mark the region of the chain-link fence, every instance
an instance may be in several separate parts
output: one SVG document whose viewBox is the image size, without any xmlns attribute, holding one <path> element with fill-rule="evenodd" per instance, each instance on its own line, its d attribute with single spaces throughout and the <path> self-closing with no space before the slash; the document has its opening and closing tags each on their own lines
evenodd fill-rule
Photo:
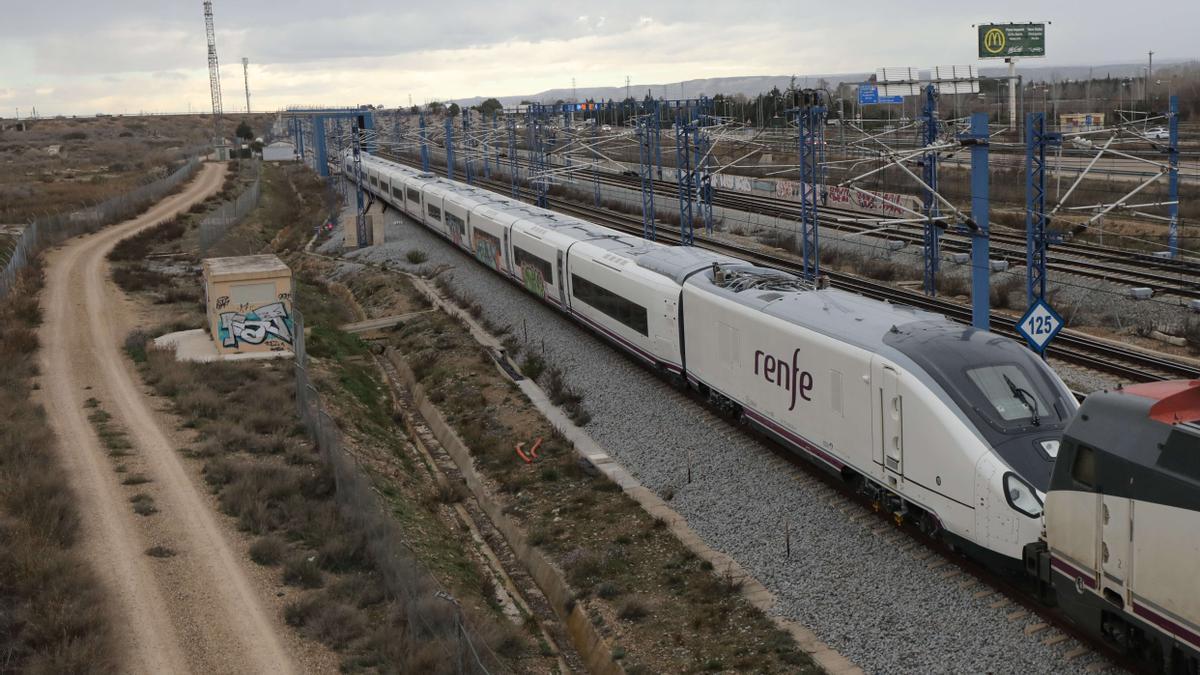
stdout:
<svg viewBox="0 0 1200 675">
<path fill-rule="evenodd" d="M 309 434 L 316 442 L 320 456 L 334 477 L 336 501 L 344 518 L 365 533 L 368 549 L 389 595 L 400 603 L 406 617 L 402 635 L 396 636 L 410 650 L 437 644 L 448 663 L 454 664 L 455 673 L 484 674 L 507 671 L 477 632 L 465 622 L 461 608 L 456 600 L 413 556 L 398 526 L 385 510 L 365 471 L 345 448 L 337 422 L 323 404 L 322 399 L 310 376 L 304 336 L 304 320 L 300 311 L 293 309 L 297 410 Z"/>
<path fill-rule="evenodd" d="M 253 169 L 255 176 L 254 181 L 234 199 L 221 204 L 201 221 L 199 235 L 201 256 L 206 255 L 210 248 L 220 241 L 231 227 L 235 225 L 257 206 L 261 195 L 261 161 L 253 161 Z"/>
<path fill-rule="evenodd" d="M 0 247 L 10 248 L 11 254 L 0 273 L 0 297 L 7 295 L 22 268 L 26 267 L 42 250 L 66 239 L 87 232 L 94 232 L 107 225 L 123 221 L 136 215 L 148 205 L 161 199 L 172 190 L 193 176 L 199 167 L 199 156 L 192 155 L 178 168 L 168 175 L 124 194 L 113 197 L 97 205 L 75 211 L 57 214 L 32 221 L 18 234 L 10 239 L 11 243 L 0 243 Z"/>
</svg>

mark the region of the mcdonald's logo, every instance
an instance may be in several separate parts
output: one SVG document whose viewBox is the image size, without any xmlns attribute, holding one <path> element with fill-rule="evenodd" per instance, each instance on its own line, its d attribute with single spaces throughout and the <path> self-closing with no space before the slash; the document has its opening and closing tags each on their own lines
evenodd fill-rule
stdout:
<svg viewBox="0 0 1200 675">
<path fill-rule="evenodd" d="M 1006 38 L 1005 33 L 1002 29 L 996 28 L 988 29 L 983 38 L 983 47 L 989 53 L 994 54 L 998 54 L 1002 52 L 1006 45 Z"/>
</svg>

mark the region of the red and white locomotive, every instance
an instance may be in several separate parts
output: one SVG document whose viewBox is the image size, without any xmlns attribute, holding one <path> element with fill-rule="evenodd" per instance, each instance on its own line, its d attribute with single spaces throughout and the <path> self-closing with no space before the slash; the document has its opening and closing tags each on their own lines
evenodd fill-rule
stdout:
<svg viewBox="0 0 1200 675">
<path fill-rule="evenodd" d="M 1172 673 L 1194 674 L 1200 671 L 1200 380 L 1140 384 L 1090 394 L 1064 432 L 1046 501 L 1045 542 L 1029 545 L 1026 558 L 1032 572 L 1052 587 L 1058 604 L 1090 633 Z"/>
</svg>

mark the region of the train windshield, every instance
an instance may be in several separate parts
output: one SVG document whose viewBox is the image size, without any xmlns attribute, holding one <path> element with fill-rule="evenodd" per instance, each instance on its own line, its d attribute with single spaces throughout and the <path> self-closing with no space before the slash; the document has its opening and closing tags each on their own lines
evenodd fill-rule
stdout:
<svg viewBox="0 0 1200 675">
<path fill-rule="evenodd" d="M 1061 422 L 1061 411 L 1049 405 L 1021 367 L 1015 364 L 999 364 L 966 369 L 965 373 L 968 380 L 983 397 L 987 405 L 985 413 L 998 420 L 1001 424 L 1026 423 L 1039 426 L 1045 417 L 1050 422 Z"/>
<path fill-rule="evenodd" d="M 884 336 L 884 342 L 911 358 L 920 369 L 939 386 L 999 456 L 1022 478 L 1035 488 L 1044 492 L 1048 487 L 1058 441 L 1064 427 L 1077 408 L 1075 399 L 1050 368 L 1033 353 L 1015 341 L 992 333 L 939 321 L 917 322 L 897 327 Z"/>
<path fill-rule="evenodd" d="M 1076 407 L 1074 400 L 1045 364 L 1017 342 L 991 333 L 939 322 L 908 324 L 885 337 L 886 342 L 911 358 L 948 393 L 968 416 L 973 417 L 986 436 L 1008 436 L 1052 431 L 1064 425 Z M 992 443 L 1003 442 L 998 437 Z"/>
</svg>

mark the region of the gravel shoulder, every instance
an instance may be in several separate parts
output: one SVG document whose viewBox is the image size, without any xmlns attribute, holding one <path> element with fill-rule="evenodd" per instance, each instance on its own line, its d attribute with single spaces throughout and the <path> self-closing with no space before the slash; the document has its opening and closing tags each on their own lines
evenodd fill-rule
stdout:
<svg viewBox="0 0 1200 675">
<path fill-rule="evenodd" d="M 528 342 L 538 350 L 544 342 L 547 363 L 561 367 L 571 388 L 585 393 L 584 405 L 593 417 L 586 430 L 646 486 L 668 501 L 708 544 L 733 556 L 777 597 L 777 613 L 808 626 L 825 642 L 869 672 L 1084 672 L 1089 666 L 1106 667 L 1091 655 L 1066 662 L 1065 655 L 1080 644 L 1070 639 L 1049 646 L 1024 631 L 1031 619 L 1010 616 L 1013 607 L 993 606 L 997 598 L 978 596 L 979 588 L 960 587 L 961 579 L 945 580 L 943 570 L 912 554 L 910 541 L 850 520 L 795 470 L 780 470 L 770 451 L 749 436 L 711 425 L 700 407 L 672 393 L 666 384 L 613 349 L 412 222 L 389 213 L 386 244 L 345 254 L 348 259 L 364 259 L 410 270 L 448 268 L 452 287 L 483 305 L 483 318 L 501 326 L 511 325 L 519 337 L 528 326 Z M 406 254 L 415 248 L 427 252 L 428 260 L 420 265 L 407 263 Z M 332 252 L 340 248 L 340 232 L 321 248 Z M 785 554 L 785 527 L 791 536 L 791 557 Z M 693 480 L 686 480 L 689 455 Z"/>
<path fill-rule="evenodd" d="M 219 190 L 225 171 L 224 165 L 206 165 L 193 182 L 132 220 L 71 241 L 47 256 L 47 281 L 42 303 L 46 319 L 41 331 L 41 385 L 51 426 L 59 439 L 66 477 L 80 498 L 86 536 L 82 548 L 100 574 L 114 602 L 114 613 L 128 672 L 292 672 L 295 667 L 279 636 L 281 632 L 198 486 L 194 482 L 120 347 L 132 323 L 130 305 L 108 279 L 107 252 L 122 238 L 164 220 Z M 122 485 L 97 435 L 88 422 L 85 402 L 95 397 L 129 436 L 134 460 L 150 482 L 135 488 Z M 129 504 L 132 493 L 149 493 L 159 511 L 149 516 L 136 515 Z M 164 560 L 148 556 L 145 549 L 164 544 L 178 553 Z"/>
</svg>

